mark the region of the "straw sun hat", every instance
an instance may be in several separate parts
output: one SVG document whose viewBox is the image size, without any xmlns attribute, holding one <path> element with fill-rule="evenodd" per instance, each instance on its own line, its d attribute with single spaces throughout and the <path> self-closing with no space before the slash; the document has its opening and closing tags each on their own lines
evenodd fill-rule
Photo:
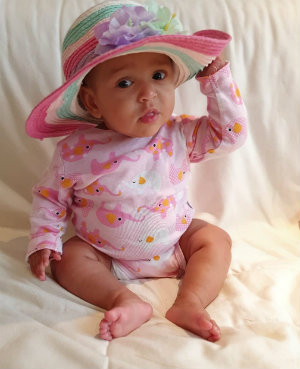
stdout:
<svg viewBox="0 0 300 369">
<path fill-rule="evenodd" d="M 64 136 L 81 127 L 93 126 L 97 123 L 80 104 L 78 100 L 78 93 L 84 77 L 98 64 L 112 58 L 133 53 L 148 52 L 154 52 L 166 54 L 171 58 L 178 68 L 178 75 L 177 86 L 190 79 L 217 57 L 232 38 L 224 32 L 213 30 L 203 30 L 190 35 L 184 34 L 178 18 L 165 7 L 161 7 L 152 2 L 142 6 L 132 1 L 113 0 L 102 2 L 83 13 L 72 25 L 67 33 L 62 46 L 62 63 L 66 82 L 39 103 L 32 111 L 26 122 L 26 131 L 29 136 L 42 139 L 47 137 Z"/>
</svg>

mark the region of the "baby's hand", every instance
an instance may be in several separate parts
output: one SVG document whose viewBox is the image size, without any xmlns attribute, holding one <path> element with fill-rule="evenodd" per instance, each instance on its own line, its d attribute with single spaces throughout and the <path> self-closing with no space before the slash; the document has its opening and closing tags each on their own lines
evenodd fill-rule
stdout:
<svg viewBox="0 0 300 369">
<path fill-rule="evenodd" d="M 49 263 L 50 258 L 59 261 L 61 260 L 61 256 L 58 252 L 48 249 L 42 249 L 30 255 L 28 259 L 30 266 L 32 274 L 42 281 L 46 280 L 45 270 Z"/>
<path fill-rule="evenodd" d="M 220 55 L 211 63 L 201 71 L 197 74 L 196 78 L 201 77 L 203 77 L 211 75 L 215 73 L 226 65 L 226 62 L 223 56 L 221 55 Z"/>
</svg>

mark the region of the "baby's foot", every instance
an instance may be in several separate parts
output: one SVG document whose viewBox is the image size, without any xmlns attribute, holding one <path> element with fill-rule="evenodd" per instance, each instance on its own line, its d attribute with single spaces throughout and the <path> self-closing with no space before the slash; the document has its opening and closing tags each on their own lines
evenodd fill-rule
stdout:
<svg viewBox="0 0 300 369">
<path fill-rule="evenodd" d="M 183 303 L 176 303 L 166 312 L 166 318 L 175 324 L 209 341 L 214 342 L 220 339 L 221 335 L 220 329 L 214 320 L 211 319 L 209 315 L 206 311 L 202 306 L 197 304 Z"/>
<path fill-rule="evenodd" d="M 139 327 L 144 323 L 150 319 L 152 315 L 152 309 L 151 305 L 139 299 L 130 299 L 120 303 L 120 304 L 115 306 L 104 314 L 104 319 L 100 322 L 99 326 L 100 338 L 110 341 L 114 338 L 125 336 Z"/>
</svg>

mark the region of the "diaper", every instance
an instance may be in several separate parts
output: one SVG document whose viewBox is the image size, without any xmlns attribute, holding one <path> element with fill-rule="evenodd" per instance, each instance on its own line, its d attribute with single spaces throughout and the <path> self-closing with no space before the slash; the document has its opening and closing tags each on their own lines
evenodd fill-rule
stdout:
<svg viewBox="0 0 300 369">
<path fill-rule="evenodd" d="M 184 273 L 186 265 L 185 258 L 178 242 L 166 252 L 154 256 L 150 259 L 142 260 L 128 260 L 112 259 L 112 264 L 111 271 L 119 280 L 127 280 L 149 278 L 175 277 L 180 278 Z"/>
</svg>

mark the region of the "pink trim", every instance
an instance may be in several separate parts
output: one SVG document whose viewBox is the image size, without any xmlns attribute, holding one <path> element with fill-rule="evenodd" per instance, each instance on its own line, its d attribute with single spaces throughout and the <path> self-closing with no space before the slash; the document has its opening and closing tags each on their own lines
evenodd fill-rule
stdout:
<svg viewBox="0 0 300 369">
<path fill-rule="evenodd" d="M 86 128 L 95 126 L 94 124 L 86 122 L 68 120 L 68 125 L 64 124 L 52 124 L 46 123 L 47 110 L 53 101 L 57 99 L 64 90 L 71 84 L 76 77 L 75 75 L 71 80 L 67 82 L 44 99 L 33 109 L 26 122 L 26 133 L 30 136 L 36 138 L 42 139 L 48 137 L 55 137 L 60 136 L 67 135 L 71 133 L 76 129 L 82 126 L 86 127 Z"/>
</svg>

